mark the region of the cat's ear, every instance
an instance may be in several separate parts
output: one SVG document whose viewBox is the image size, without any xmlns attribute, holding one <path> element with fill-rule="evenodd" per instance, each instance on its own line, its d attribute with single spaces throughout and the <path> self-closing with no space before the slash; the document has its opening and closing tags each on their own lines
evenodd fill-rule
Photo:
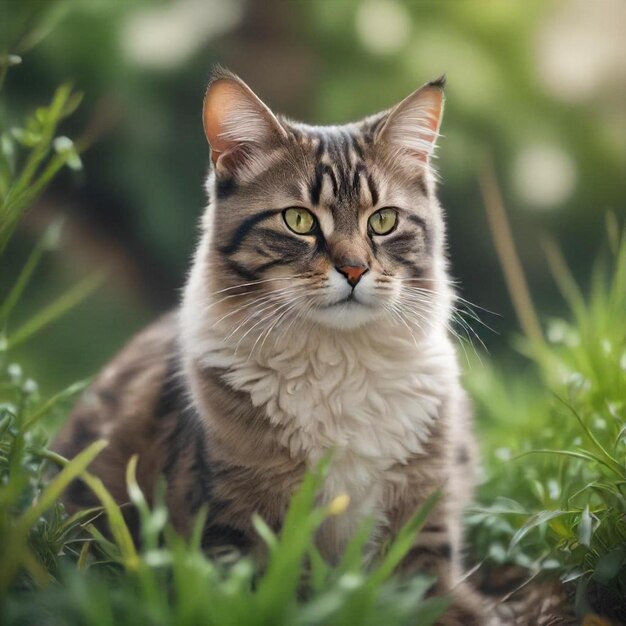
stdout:
<svg viewBox="0 0 626 626">
<path fill-rule="evenodd" d="M 442 117 L 444 101 L 444 95 L 443 91 L 446 80 L 445 75 L 435 80 L 427 83 L 411 94 L 388 112 L 376 134 L 376 141 L 385 141 L 397 148 L 415 155 L 420 161 L 427 162 L 432 155 L 435 149 Z"/>
<path fill-rule="evenodd" d="M 270 110 L 240 78 L 219 67 L 214 73 L 206 93 L 203 109 L 203 121 L 205 133 L 211 148 L 212 162 L 218 171 L 223 170 L 231 173 L 250 162 L 258 162 L 264 150 L 286 137 L 286 132 Z"/>
</svg>

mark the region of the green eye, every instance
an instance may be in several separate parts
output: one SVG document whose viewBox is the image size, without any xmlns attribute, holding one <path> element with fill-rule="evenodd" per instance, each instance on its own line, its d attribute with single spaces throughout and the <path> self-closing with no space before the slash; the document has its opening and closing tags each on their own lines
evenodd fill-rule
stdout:
<svg viewBox="0 0 626 626">
<path fill-rule="evenodd" d="M 315 225 L 315 218 L 307 209 L 301 208 L 287 208 L 283 214 L 286 225 L 294 232 L 301 235 L 310 233 L 313 229 Z"/>
<path fill-rule="evenodd" d="M 384 208 L 377 211 L 371 215 L 368 221 L 369 226 L 374 233 L 378 235 L 385 235 L 390 233 L 395 227 L 397 223 L 397 218 L 398 218 L 396 210 L 389 208 Z"/>
</svg>

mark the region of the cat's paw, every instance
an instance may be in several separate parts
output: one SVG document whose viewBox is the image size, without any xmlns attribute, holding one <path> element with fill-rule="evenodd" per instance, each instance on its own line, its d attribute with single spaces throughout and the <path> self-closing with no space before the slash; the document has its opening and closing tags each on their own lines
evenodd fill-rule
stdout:
<svg viewBox="0 0 626 626">
<path fill-rule="evenodd" d="M 463 585 L 457 588 L 451 593 L 452 603 L 441 618 L 436 622 L 437 626 L 500 626 L 500 622 L 496 621 L 492 621 L 491 616 L 488 615 L 485 602 L 481 595 L 468 586 Z"/>
</svg>

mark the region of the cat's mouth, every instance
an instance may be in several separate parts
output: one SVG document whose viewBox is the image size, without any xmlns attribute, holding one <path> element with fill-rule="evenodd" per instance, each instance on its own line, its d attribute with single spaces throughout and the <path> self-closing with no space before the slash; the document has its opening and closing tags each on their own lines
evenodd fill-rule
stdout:
<svg viewBox="0 0 626 626">
<path fill-rule="evenodd" d="M 349 295 L 345 297 L 328 304 L 324 304 L 318 308 L 325 309 L 330 309 L 341 306 L 346 307 L 358 307 L 356 306 L 368 307 L 368 305 L 362 301 L 358 299 L 353 290 Z"/>
<path fill-rule="evenodd" d="M 344 291 L 344 296 L 331 302 L 319 303 L 307 313 L 307 317 L 325 326 L 336 329 L 349 330 L 370 322 L 380 316 L 384 310 L 376 301 L 368 301 L 367 293 L 357 295 L 353 292 L 346 295 Z"/>
</svg>

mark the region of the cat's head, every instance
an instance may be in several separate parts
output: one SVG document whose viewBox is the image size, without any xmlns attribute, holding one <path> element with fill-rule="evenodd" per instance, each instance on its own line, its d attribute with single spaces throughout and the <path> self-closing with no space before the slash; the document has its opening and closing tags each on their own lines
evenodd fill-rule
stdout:
<svg viewBox="0 0 626 626">
<path fill-rule="evenodd" d="M 275 115 L 240 78 L 218 69 L 207 90 L 203 113 L 204 128 L 211 148 L 211 166 L 207 187 L 211 199 L 204 219 L 205 257 L 203 277 L 214 309 L 212 316 L 227 319 L 229 324 L 255 336 L 274 324 L 277 329 L 301 319 L 334 328 L 351 329 L 385 317 L 395 323 L 425 328 L 437 311 L 445 284 L 442 212 L 435 197 L 434 178 L 431 164 L 443 109 L 443 78 L 426 84 L 391 109 L 352 124 L 323 127 L 303 125 Z"/>
</svg>

